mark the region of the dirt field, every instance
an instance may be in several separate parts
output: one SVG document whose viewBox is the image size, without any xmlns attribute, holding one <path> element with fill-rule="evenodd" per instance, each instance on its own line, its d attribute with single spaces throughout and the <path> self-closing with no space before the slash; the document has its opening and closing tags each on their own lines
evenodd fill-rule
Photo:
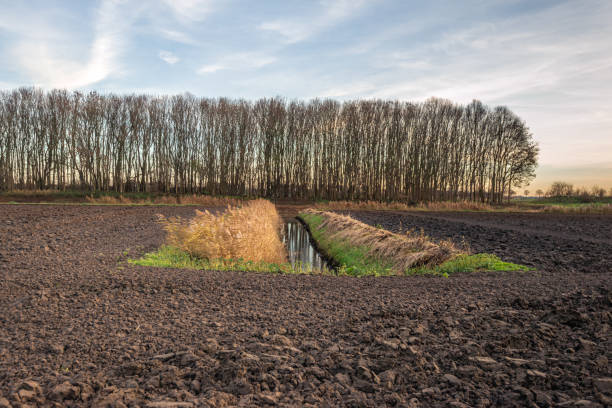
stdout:
<svg viewBox="0 0 612 408">
<path fill-rule="evenodd" d="M 178 407 L 243 405 L 344 406 L 603 406 L 612 404 L 611 353 L 612 216 L 597 216 L 446 213 L 399 214 L 366 212 L 355 214 L 357 218 L 395 230 L 420 226 L 432 237 L 465 237 L 475 251 L 493 252 L 508 260 L 538 266 L 538 272 L 458 274 L 449 278 L 419 277 L 360 278 L 204 272 L 134 267 L 119 262 L 160 246 L 164 236 L 156 221 L 155 213 L 191 215 L 194 207 L 121 207 L 1 205 L 0 214 L 0 406 L 69 405 Z"/>
</svg>

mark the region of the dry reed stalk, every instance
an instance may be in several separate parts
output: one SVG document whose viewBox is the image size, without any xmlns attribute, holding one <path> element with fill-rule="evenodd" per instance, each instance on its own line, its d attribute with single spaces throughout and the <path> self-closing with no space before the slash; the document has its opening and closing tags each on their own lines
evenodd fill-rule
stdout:
<svg viewBox="0 0 612 408">
<path fill-rule="evenodd" d="M 286 262 L 286 251 L 280 237 L 282 225 L 282 221 L 273 204 L 267 200 L 260 199 L 249 202 L 241 207 L 228 206 L 226 211 L 217 215 L 207 211 L 196 211 L 196 216 L 187 222 L 179 218 L 170 218 L 160 217 L 166 231 L 168 244 L 180 248 L 197 257 L 210 260 L 215 259 L 242 259 L 246 261 L 277 263 Z"/>
<path fill-rule="evenodd" d="M 202 205 L 207 206 L 222 207 L 230 205 L 233 206 L 238 206 L 242 204 L 243 200 L 226 197 L 218 197 L 203 195 L 198 195 L 195 194 L 191 195 L 181 195 L 179 199 L 175 196 L 165 196 L 159 197 L 153 200 L 153 203 L 158 204 L 179 204 Z"/>
<path fill-rule="evenodd" d="M 94 204 L 120 204 L 125 203 L 121 200 L 121 196 L 120 198 L 109 196 L 103 196 L 96 198 L 95 198 L 91 196 L 87 196 L 86 198 L 87 202 Z"/>
<path fill-rule="evenodd" d="M 394 270 L 401 273 L 410 268 L 421 266 L 430 266 L 437 265 L 453 257 L 462 253 L 451 241 L 432 242 L 427 236 L 410 231 L 404 234 L 398 234 L 368 225 L 347 216 L 325 211 L 308 210 L 305 212 L 317 215 L 324 219 L 319 228 L 324 228 L 330 235 L 330 239 L 347 242 L 351 245 L 366 248 L 369 256 L 391 262 Z"/>
</svg>

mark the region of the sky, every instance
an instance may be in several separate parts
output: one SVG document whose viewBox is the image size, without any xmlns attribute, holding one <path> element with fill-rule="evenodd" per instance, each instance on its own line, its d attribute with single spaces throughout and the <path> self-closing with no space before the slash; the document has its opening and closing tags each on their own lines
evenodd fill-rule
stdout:
<svg viewBox="0 0 612 408">
<path fill-rule="evenodd" d="M 174 94 L 188 92 L 198 96 L 248 98 L 282 96 L 291 99 L 332 98 L 340 100 L 377 98 L 422 101 L 434 96 L 465 104 L 476 98 L 491 106 L 506 105 L 526 121 L 541 149 L 537 176 L 528 189 L 546 188 L 552 181 L 563 180 L 579 185 L 612 187 L 612 0 L 583 0 L 569 1 L 509 0 L 415 1 L 403 0 L 281 0 L 277 1 L 235 0 L 172 0 L 26 1 L 0 0 L 0 89 L 13 89 L 21 86 L 121 93 Z"/>
</svg>

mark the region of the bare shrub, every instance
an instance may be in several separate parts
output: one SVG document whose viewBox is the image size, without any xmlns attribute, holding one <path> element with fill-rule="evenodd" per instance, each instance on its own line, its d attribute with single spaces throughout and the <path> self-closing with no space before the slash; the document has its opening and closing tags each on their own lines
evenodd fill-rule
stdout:
<svg viewBox="0 0 612 408">
<path fill-rule="evenodd" d="M 159 216 L 167 233 L 167 243 L 186 251 L 192 255 L 201 258 L 210 260 L 217 259 L 240 259 L 257 262 L 280 263 L 286 261 L 286 251 L 280 239 L 282 221 L 273 204 L 266 200 L 260 199 L 249 202 L 241 207 L 228 206 L 227 210 L 220 214 L 215 214 L 208 211 L 196 211 L 196 215 L 193 219 L 186 221 L 180 218 L 167 218 Z"/>
</svg>

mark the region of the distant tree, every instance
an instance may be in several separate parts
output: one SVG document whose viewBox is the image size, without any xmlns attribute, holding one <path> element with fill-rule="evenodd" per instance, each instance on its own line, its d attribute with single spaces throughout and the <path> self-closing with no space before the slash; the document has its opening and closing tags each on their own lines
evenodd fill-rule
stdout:
<svg viewBox="0 0 612 408">
<path fill-rule="evenodd" d="M 526 189 L 525 191 L 524 189 L 524 195 L 525 197 L 529 196 L 530 191 Z"/>
<path fill-rule="evenodd" d="M 539 198 L 540 197 L 544 194 L 543 190 L 539 189 L 536 190 L 536 194 Z"/>
<path fill-rule="evenodd" d="M 582 202 L 583 201 L 585 202 L 592 201 L 593 197 L 595 196 L 591 195 L 588 189 L 583 187 L 584 188 L 578 188 L 574 191 L 574 195 L 580 198 Z"/>
<path fill-rule="evenodd" d="M 572 195 L 573 191 L 573 185 L 565 182 L 557 181 L 552 184 L 548 191 L 548 195 L 552 197 L 568 197 Z"/>
<path fill-rule="evenodd" d="M 603 198 L 605 196 L 606 192 L 604 188 L 600 188 L 599 186 L 595 185 L 594 185 L 591 190 L 591 194 L 595 197 Z"/>
</svg>

